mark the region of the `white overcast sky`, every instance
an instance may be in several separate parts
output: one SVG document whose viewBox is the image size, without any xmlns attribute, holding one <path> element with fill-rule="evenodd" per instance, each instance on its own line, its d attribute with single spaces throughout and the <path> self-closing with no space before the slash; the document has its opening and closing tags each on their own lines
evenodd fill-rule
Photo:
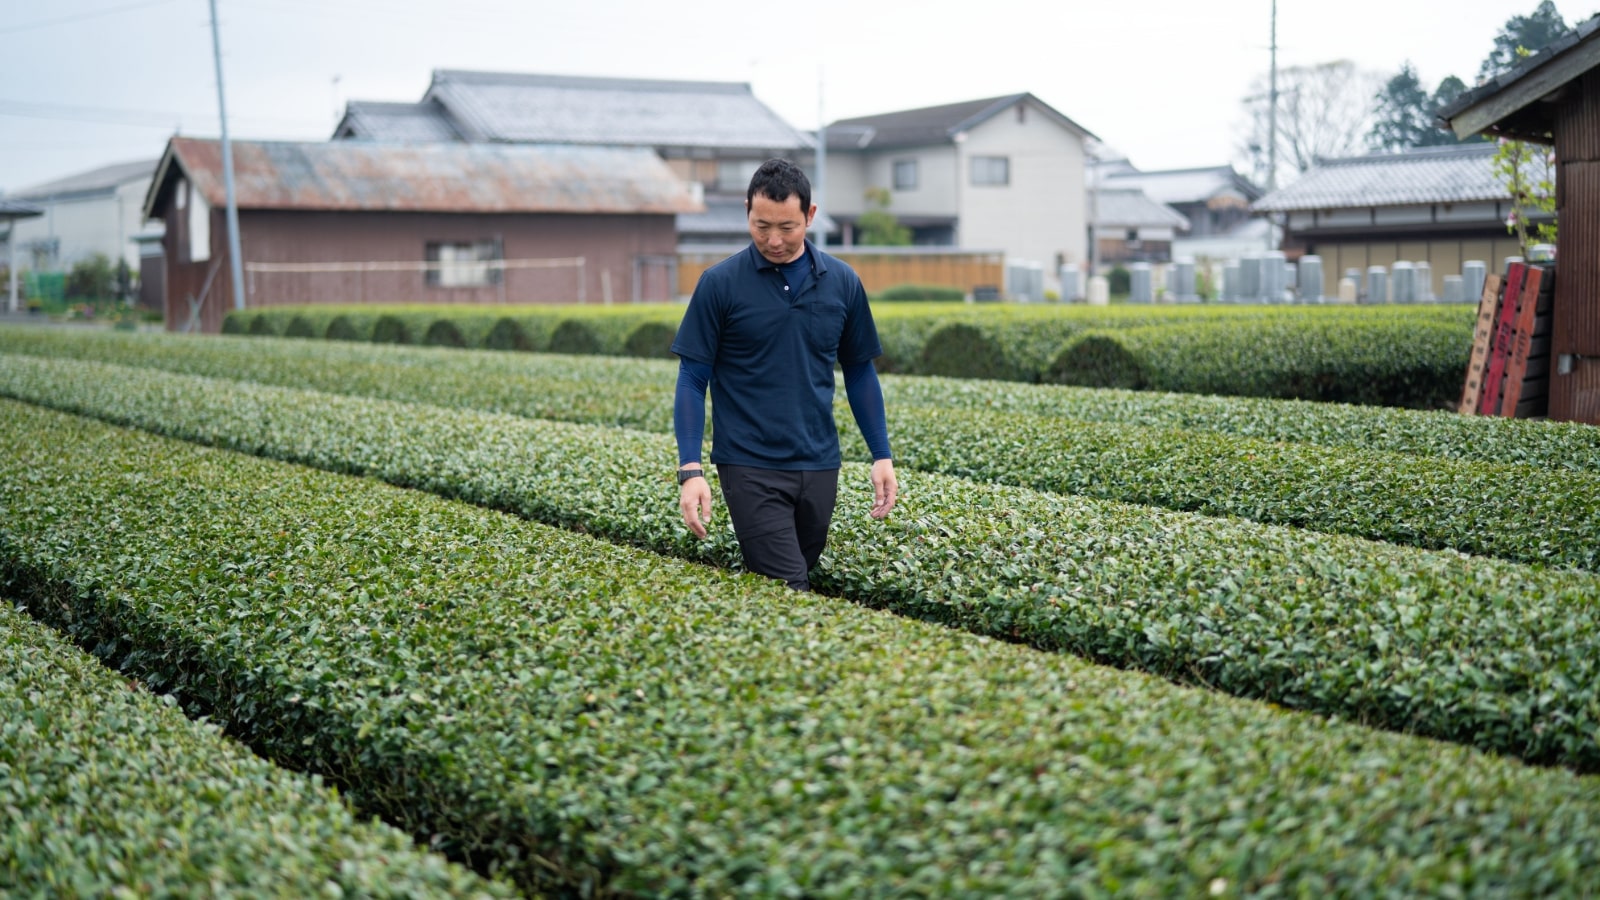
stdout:
<svg viewBox="0 0 1600 900">
<path fill-rule="evenodd" d="M 345 100 L 416 101 L 436 68 L 647 78 L 748 82 L 760 99 L 798 128 L 842 118 L 1030 91 L 1148 170 L 1240 162 L 1241 99 L 1269 66 L 1272 0 L 812 0 L 787 4 L 686 0 L 216 0 L 231 138 L 318 141 L 329 136 Z M 103 165 L 159 157 L 170 135 L 220 136 L 208 0 L 0 0 L 0 191 L 13 191 Z M 1279 67 L 1344 59 L 1388 76 L 1409 59 L 1427 88 L 1452 73 L 1470 84 L 1508 17 L 1532 13 L 1538 0 L 1278 0 L 1277 33 Z M 1569 27 L 1600 11 L 1600 0 L 1556 0 Z"/>
</svg>

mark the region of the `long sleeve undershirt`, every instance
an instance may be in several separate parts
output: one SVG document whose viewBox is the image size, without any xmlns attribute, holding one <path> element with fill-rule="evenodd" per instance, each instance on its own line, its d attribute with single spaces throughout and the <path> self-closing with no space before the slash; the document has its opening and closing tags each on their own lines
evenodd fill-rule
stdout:
<svg viewBox="0 0 1600 900">
<path fill-rule="evenodd" d="M 868 447 L 874 461 L 892 458 L 887 431 L 885 404 L 880 383 L 871 360 L 844 367 L 843 371 L 847 398 L 857 425 Z"/>
<path fill-rule="evenodd" d="M 678 448 L 679 466 L 701 461 L 705 422 L 705 397 L 712 373 L 710 365 L 681 358 L 674 405 L 674 431 Z M 892 458 L 887 431 L 886 412 L 881 386 L 871 360 L 843 367 L 846 395 L 854 418 L 875 461 Z"/>
<path fill-rule="evenodd" d="M 711 365 L 681 358 L 674 405 L 674 430 L 678 448 L 680 468 L 689 463 L 701 461 L 705 422 L 705 397 L 712 373 Z"/>
</svg>

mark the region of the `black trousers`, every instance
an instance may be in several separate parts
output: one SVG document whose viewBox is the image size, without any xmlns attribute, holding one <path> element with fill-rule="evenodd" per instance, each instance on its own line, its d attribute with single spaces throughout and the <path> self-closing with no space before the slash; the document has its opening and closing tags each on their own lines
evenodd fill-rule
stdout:
<svg viewBox="0 0 1600 900">
<path fill-rule="evenodd" d="M 814 471 L 788 471 L 718 464 L 717 470 L 722 492 L 748 570 L 784 581 L 791 589 L 810 591 L 808 573 L 817 563 L 825 547 L 837 494 L 838 470 Z"/>
</svg>

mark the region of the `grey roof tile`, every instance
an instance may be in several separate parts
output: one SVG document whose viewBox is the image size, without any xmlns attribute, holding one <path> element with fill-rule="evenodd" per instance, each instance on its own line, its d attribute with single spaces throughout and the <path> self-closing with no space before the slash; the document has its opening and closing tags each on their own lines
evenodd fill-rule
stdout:
<svg viewBox="0 0 1600 900">
<path fill-rule="evenodd" d="M 363 101 L 352 101 L 347 104 L 345 114 L 336 131 L 335 137 L 396 142 L 443 142 L 460 141 L 461 137 L 440 105 L 433 101 L 406 103 Z"/>
<path fill-rule="evenodd" d="M 971 128 L 1004 110 L 1031 99 L 1071 128 L 1089 135 L 1088 131 L 1027 92 L 942 105 L 839 120 L 827 126 L 828 149 L 871 150 L 934 145 L 950 142 L 958 132 Z"/>
<path fill-rule="evenodd" d="M 159 162 L 156 158 L 101 167 L 63 178 L 14 191 L 5 196 L 13 198 L 37 200 L 86 195 L 111 192 L 123 184 L 152 176 Z"/>
<path fill-rule="evenodd" d="M 1508 192 L 1493 171 L 1492 159 L 1497 147 L 1490 143 L 1474 143 L 1452 146 L 1320 161 L 1293 183 L 1271 193 L 1252 204 L 1252 211 L 1269 212 L 1477 201 L 1507 199 Z"/>
<path fill-rule="evenodd" d="M 1097 227 L 1136 227 L 1140 226 L 1186 228 L 1191 224 L 1187 218 L 1170 207 L 1151 198 L 1142 190 L 1135 188 L 1103 189 L 1094 192 L 1093 220 Z"/>
<path fill-rule="evenodd" d="M 1125 187 L 1141 189 L 1153 199 L 1163 203 L 1202 202 L 1218 196 L 1234 193 L 1253 201 L 1261 196 L 1261 190 L 1241 176 L 1230 166 L 1209 167 L 1151 171 L 1120 171 L 1103 175 L 1101 184 L 1108 187 Z"/>
<path fill-rule="evenodd" d="M 669 146 L 738 149 L 766 153 L 795 151 L 813 146 L 810 138 L 784 121 L 755 97 L 747 83 L 672 81 L 438 70 L 425 97 L 443 105 L 466 140 L 480 141 L 566 143 L 661 147 Z"/>
</svg>

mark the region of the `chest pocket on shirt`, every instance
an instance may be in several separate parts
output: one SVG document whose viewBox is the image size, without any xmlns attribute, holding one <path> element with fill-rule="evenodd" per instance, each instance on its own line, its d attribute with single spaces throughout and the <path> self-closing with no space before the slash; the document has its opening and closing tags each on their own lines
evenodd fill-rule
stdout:
<svg viewBox="0 0 1600 900">
<path fill-rule="evenodd" d="M 846 318 L 846 309 L 843 303 L 838 301 L 817 300 L 809 305 L 807 312 L 807 323 L 808 337 L 814 349 L 831 354 L 838 350 Z"/>
</svg>

